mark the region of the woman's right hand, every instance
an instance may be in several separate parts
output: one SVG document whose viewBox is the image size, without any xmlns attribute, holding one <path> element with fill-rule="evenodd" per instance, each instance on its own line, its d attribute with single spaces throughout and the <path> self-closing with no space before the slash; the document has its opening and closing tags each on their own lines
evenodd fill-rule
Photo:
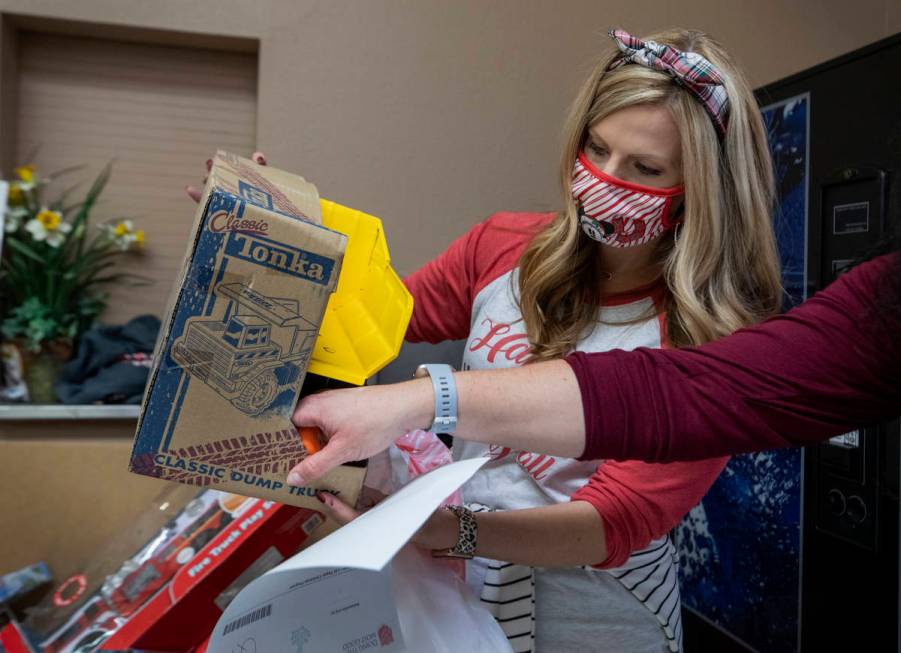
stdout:
<svg viewBox="0 0 901 653">
<path fill-rule="evenodd" d="M 377 385 L 327 391 L 307 396 L 300 401 L 293 415 L 293 423 L 299 427 L 318 427 L 328 441 L 321 450 L 307 457 L 291 470 L 287 481 L 289 485 L 302 486 L 320 478 L 332 469 L 345 462 L 365 459 L 389 447 L 397 438 L 431 423 L 434 416 L 434 392 L 429 379 L 418 379 L 404 383 Z"/>
<path fill-rule="evenodd" d="M 190 198 L 195 202 L 199 202 L 203 192 L 203 187 L 207 181 L 208 175 L 212 167 L 213 159 L 207 159 L 206 166 L 207 175 L 203 179 L 203 184 L 199 187 L 191 185 L 185 186 L 185 191 Z M 266 157 L 262 152 L 256 151 L 251 155 L 251 159 L 259 165 L 267 165 Z"/>
</svg>

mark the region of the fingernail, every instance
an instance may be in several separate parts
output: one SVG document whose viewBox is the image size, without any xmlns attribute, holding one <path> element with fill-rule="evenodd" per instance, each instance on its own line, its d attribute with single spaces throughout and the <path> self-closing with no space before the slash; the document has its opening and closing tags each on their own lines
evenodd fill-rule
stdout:
<svg viewBox="0 0 901 653">
<path fill-rule="evenodd" d="M 289 473 L 287 480 L 288 484 L 294 486 L 303 486 L 303 477 L 297 472 L 293 471 Z"/>
</svg>

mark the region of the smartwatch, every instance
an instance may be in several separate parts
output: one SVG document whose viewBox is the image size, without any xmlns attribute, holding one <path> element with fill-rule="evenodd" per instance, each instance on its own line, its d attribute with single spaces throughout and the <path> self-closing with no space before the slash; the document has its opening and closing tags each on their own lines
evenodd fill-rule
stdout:
<svg viewBox="0 0 901 653">
<path fill-rule="evenodd" d="M 453 434 L 457 424 L 457 410 L 458 400 L 456 387 L 453 375 L 454 371 L 450 365 L 444 364 L 425 364 L 419 366 L 414 373 L 414 378 L 420 378 L 426 376 L 430 377 L 434 391 L 435 399 L 435 417 L 433 423 L 426 429 L 437 434 Z"/>
</svg>

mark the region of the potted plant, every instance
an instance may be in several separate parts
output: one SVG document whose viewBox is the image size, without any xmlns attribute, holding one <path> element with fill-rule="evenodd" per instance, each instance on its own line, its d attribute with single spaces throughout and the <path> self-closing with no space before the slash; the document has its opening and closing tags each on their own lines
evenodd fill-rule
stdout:
<svg viewBox="0 0 901 653">
<path fill-rule="evenodd" d="M 72 169 L 42 178 L 34 165 L 19 166 L 10 180 L 4 222 L 3 250 L 0 259 L 0 326 L 3 336 L 17 343 L 25 359 L 25 376 L 32 402 L 52 404 L 55 400 L 52 386 L 61 366 L 70 356 L 79 335 L 93 323 L 106 307 L 108 294 L 105 290 L 110 284 L 123 281 L 135 284 L 144 281 L 141 276 L 110 270 L 124 253 L 144 247 L 144 232 L 136 229 L 130 219 L 116 219 L 91 227 L 89 218 L 110 176 L 112 165 L 106 164 L 82 200 L 68 203 L 75 187 L 62 192 L 51 202 L 44 197 L 49 182 Z"/>
</svg>

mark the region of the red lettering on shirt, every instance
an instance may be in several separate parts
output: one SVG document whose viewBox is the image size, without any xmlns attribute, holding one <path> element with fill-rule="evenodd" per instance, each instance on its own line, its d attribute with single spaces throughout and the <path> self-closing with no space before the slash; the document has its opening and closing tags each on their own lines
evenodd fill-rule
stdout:
<svg viewBox="0 0 901 653">
<path fill-rule="evenodd" d="M 512 328 L 510 324 L 500 322 L 496 323 L 487 317 L 481 324 L 483 328 L 487 326 L 487 332 L 483 337 L 473 337 L 468 350 L 472 352 L 487 348 L 486 361 L 493 364 L 499 354 L 518 365 L 522 365 L 530 358 L 531 348 L 526 333 L 515 333 L 508 335 Z"/>
<path fill-rule="evenodd" d="M 511 453 L 511 449 L 507 447 L 503 447 L 498 445 L 490 445 L 489 450 L 487 456 L 488 457 L 494 460 L 501 460 Z"/>
</svg>

